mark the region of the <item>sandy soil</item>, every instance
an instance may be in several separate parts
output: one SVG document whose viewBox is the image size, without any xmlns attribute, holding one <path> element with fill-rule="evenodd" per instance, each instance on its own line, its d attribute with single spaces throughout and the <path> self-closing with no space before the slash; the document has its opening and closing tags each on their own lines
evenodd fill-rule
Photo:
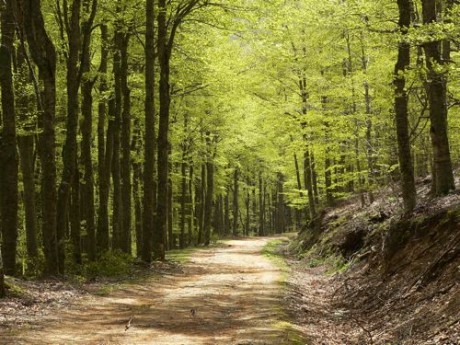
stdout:
<svg viewBox="0 0 460 345">
<path fill-rule="evenodd" d="M 157 345 L 204 344 L 238 344 L 242 345 L 259 344 L 294 344 L 288 329 L 284 327 L 286 319 L 284 308 L 281 270 L 268 259 L 261 254 L 262 249 L 269 239 L 252 239 L 227 241 L 224 247 L 198 251 L 192 255 L 191 260 L 180 269 L 158 278 L 151 278 L 141 283 L 125 285 L 104 297 L 91 295 L 83 298 L 65 310 L 59 310 L 25 327 L 0 331 L 0 344 L 153 344 Z"/>
</svg>

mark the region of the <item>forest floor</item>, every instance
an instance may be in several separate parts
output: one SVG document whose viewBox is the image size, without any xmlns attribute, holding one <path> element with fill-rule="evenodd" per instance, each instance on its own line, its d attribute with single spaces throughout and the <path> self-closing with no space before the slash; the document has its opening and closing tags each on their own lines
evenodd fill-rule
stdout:
<svg viewBox="0 0 460 345">
<path fill-rule="evenodd" d="M 222 246 L 194 251 L 187 262 L 180 264 L 174 263 L 158 264 L 151 270 L 157 272 L 137 281 L 121 284 L 112 289 L 110 285 L 100 286 L 95 290 L 86 293 L 70 287 L 64 287 L 57 282 L 44 285 L 35 298 L 21 301 L 10 299 L 0 303 L 0 344 L 154 344 L 158 345 L 201 344 L 270 344 L 304 344 L 290 325 L 283 283 L 287 275 L 284 266 L 264 255 L 264 248 L 273 238 L 253 238 L 249 239 L 225 241 Z"/>
</svg>

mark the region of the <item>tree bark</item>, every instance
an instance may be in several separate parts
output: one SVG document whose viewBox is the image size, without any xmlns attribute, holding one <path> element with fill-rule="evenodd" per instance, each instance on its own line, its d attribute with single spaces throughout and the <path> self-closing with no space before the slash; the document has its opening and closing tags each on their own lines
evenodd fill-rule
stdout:
<svg viewBox="0 0 460 345">
<path fill-rule="evenodd" d="M 39 121 L 42 131 L 39 137 L 39 153 L 41 162 L 42 174 L 41 184 L 42 206 L 42 228 L 45 258 L 45 273 L 51 275 L 60 274 L 59 268 L 57 250 L 57 240 L 56 215 L 57 211 L 56 202 L 57 195 L 56 190 L 55 123 L 56 88 L 56 53 L 55 48 L 46 31 L 42 13 L 40 0 L 24 0 L 24 26 L 30 49 L 32 59 L 38 67 L 40 77 L 43 82 L 43 91 L 41 95 L 41 104 L 43 108 Z"/>
<path fill-rule="evenodd" d="M 154 0 L 146 0 L 146 23 L 145 46 L 145 105 L 145 128 L 144 151 L 144 174 L 143 179 L 144 183 L 143 206 L 144 210 L 143 215 L 143 237 L 142 260 L 146 262 L 151 262 L 152 258 L 154 226 L 155 201 L 156 197 L 155 170 L 155 151 L 156 147 L 155 122 L 155 106 L 154 102 L 155 82 L 155 73 L 154 69 L 155 59 L 154 24 Z"/>
<path fill-rule="evenodd" d="M 130 89 L 128 83 L 128 74 L 129 70 L 128 61 L 128 56 L 129 34 L 125 34 L 122 38 L 121 43 L 121 68 L 120 75 L 123 100 L 121 132 L 121 152 L 122 154 L 120 166 L 121 170 L 121 191 L 123 196 L 122 200 L 123 216 L 123 225 L 121 231 L 121 248 L 123 252 L 130 254 L 132 250 L 131 247 L 132 242 L 131 229 L 132 220 L 131 213 L 131 197 L 132 193 L 131 170 L 131 108 Z"/>
<path fill-rule="evenodd" d="M 33 260 L 38 256 L 37 226 L 36 209 L 35 187 L 34 174 L 34 138 L 32 135 L 18 136 L 18 145 L 20 153 L 20 160 L 22 175 L 22 179 L 24 191 L 24 198 L 23 198 L 25 217 L 26 239 L 26 244 L 28 257 Z"/>
<path fill-rule="evenodd" d="M 436 195 L 444 195 L 455 189 L 448 134 L 448 122 L 447 118 L 448 114 L 447 103 L 447 71 L 440 70 L 446 63 L 442 57 L 442 53 L 441 40 L 433 40 L 424 44 L 425 55 L 426 59 L 426 66 L 428 71 L 427 80 L 429 107 L 429 113 L 431 125 L 430 130 L 436 174 L 434 182 Z M 439 10 L 436 0 L 422 0 L 423 23 L 426 25 L 436 24 Z"/>
<path fill-rule="evenodd" d="M 80 86 L 78 62 L 79 58 L 81 43 L 80 38 L 80 26 L 81 0 L 73 0 L 70 12 L 70 18 L 66 19 L 69 23 L 67 30 L 68 44 L 68 51 L 66 55 L 67 71 L 66 79 L 67 91 L 67 108 L 66 131 L 66 137 L 62 153 L 63 169 L 61 180 L 58 190 L 57 201 L 57 207 L 59 211 L 57 214 L 57 244 L 59 260 L 58 262 L 60 273 L 64 273 L 65 267 L 65 248 L 66 236 L 65 231 L 67 218 L 74 209 L 69 209 L 69 202 L 71 194 L 71 189 L 74 184 L 74 175 L 77 168 L 76 164 L 77 160 L 77 138 L 79 107 L 79 99 L 78 95 Z M 66 18 L 68 13 L 63 13 Z M 77 216 L 74 213 L 73 217 Z"/>
<path fill-rule="evenodd" d="M 259 229 L 258 233 L 260 237 L 265 235 L 265 189 L 262 176 L 263 175 L 259 174 Z"/>
<path fill-rule="evenodd" d="M 410 212 L 416 207 L 416 195 L 415 182 L 413 172 L 413 166 L 410 147 L 409 127 L 408 116 L 408 96 L 406 86 L 405 72 L 410 64 L 410 44 L 403 39 L 398 46 L 398 59 L 395 68 L 393 81 L 395 88 L 395 106 L 396 124 L 398 147 L 398 156 L 399 160 L 404 208 L 405 212 Z M 406 35 L 411 24 L 411 0 L 398 0 L 399 14 L 399 25 L 402 36 Z"/>
<path fill-rule="evenodd" d="M 239 204 L 239 168 L 235 168 L 233 178 L 233 204 L 232 202 L 233 209 L 233 219 L 232 230 L 233 236 L 237 236 L 238 234 L 238 226 Z"/>
<path fill-rule="evenodd" d="M 207 155 L 206 168 L 206 190 L 204 222 L 204 245 L 207 246 L 210 244 L 211 236 L 211 231 L 212 215 L 213 205 L 214 183 L 214 169 L 212 140 L 210 136 L 211 134 L 209 131 L 206 136 Z"/>
<path fill-rule="evenodd" d="M 99 68 L 99 92 L 101 95 L 98 105 L 97 143 L 98 151 L 98 179 L 99 199 L 98 212 L 97 235 L 96 241 L 98 251 L 102 252 L 109 249 L 109 226 L 108 205 L 109 189 L 110 187 L 111 153 L 106 152 L 112 147 L 112 139 L 107 129 L 107 139 L 105 137 L 105 133 L 107 110 L 107 104 L 104 95 L 107 90 L 107 83 L 106 81 L 108 69 L 107 65 L 108 55 L 108 51 L 107 47 L 108 43 L 108 30 L 106 25 L 102 24 L 100 28 L 101 32 L 101 46 L 100 50 L 101 58 L 101 62 Z M 105 141 L 107 140 L 107 145 Z"/>
<path fill-rule="evenodd" d="M 14 47 L 15 29 L 15 21 L 14 16 L 15 0 L 7 0 L 1 12 L 1 36 L 0 59 L 0 78 L 2 119 L 3 129 L 0 133 L 0 150 L 1 154 L 0 159 L 1 172 L 0 177 L 0 199 L 1 215 L 2 247 L 3 265 L 4 273 L 10 275 L 14 275 L 16 268 L 16 258 L 18 231 L 17 232 L 18 220 L 18 157 L 16 145 L 16 115 L 12 63 Z"/>
</svg>

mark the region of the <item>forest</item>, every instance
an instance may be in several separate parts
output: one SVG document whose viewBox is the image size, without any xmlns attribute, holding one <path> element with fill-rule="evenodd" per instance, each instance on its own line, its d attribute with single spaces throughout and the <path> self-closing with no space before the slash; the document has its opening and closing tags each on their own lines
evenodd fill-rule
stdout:
<svg viewBox="0 0 460 345">
<path fill-rule="evenodd" d="M 16 281 L 95 279 L 125 265 L 173 270 L 171 255 L 190 250 L 228 250 L 227 257 L 243 267 L 262 258 L 237 257 L 231 248 L 247 244 L 265 253 L 260 241 L 271 236 L 284 243 L 271 256 L 278 256 L 280 248 L 301 260 L 335 262 L 337 272 L 365 263 L 395 278 L 401 262 L 414 269 L 414 284 L 406 291 L 433 283 L 449 310 L 441 313 L 453 318 L 438 322 L 438 328 L 418 332 L 427 336 L 409 343 L 395 336 L 376 338 L 378 326 L 370 317 L 343 328 L 343 337 L 320 339 L 326 344 L 345 344 L 351 328 L 360 332 L 355 344 L 419 344 L 446 331 L 445 340 L 426 344 L 458 344 L 460 333 L 459 271 L 454 269 L 460 260 L 460 197 L 458 193 L 460 152 L 460 3 L 456 0 L 5 0 L 0 3 L 0 240 L 0 297 L 8 299 Z M 347 284 L 357 281 L 357 268 L 350 268 L 349 276 L 340 281 L 343 296 L 370 305 Z M 316 338 L 296 340 L 292 329 L 284 341 L 263 338 L 266 344 L 323 344 Z M 232 344 L 240 338 L 198 342 L 178 338 L 164 344 Z M 127 331 L 141 316 L 124 315 Z M 368 291 L 381 291 L 383 287 L 366 279 Z M 189 307 L 192 321 L 201 315 L 197 309 Z M 218 249 L 224 239 L 232 239 L 227 249 Z M 286 244 L 285 233 L 300 233 Z M 217 262 L 195 259 L 205 267 Z M 63 339 L 55 337 L 47 343 L 62 343 Z M 252 341 L 263 339 L 250 333 Z M 239 344 L 259 344 L 248 340 Z M 242 273 L 235 267 L 232 275 Z"/>
</svg>

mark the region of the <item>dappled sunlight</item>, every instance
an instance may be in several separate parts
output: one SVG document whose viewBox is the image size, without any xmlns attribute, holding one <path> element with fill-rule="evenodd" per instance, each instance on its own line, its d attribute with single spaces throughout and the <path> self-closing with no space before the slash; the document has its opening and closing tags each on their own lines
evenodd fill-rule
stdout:
<svg viewBox="0 0 460 345">
<path fill-rule="evenodd" d="M 276 267 L 266 258 L 260 252 L 269 239 L 252 239 L 247 240 L 226 242 L 226 247 L 198 251 L 183 268 L 184 274 L 166 275 L 162 278 L 138 284 L 125 285 L 105 297 L 93 296 L 86 298 L 84 302 L 58 314 L 50 316 L 34 329 L 23 331 L 21 335 L 8 338 L 10 343 L 59 344 L 216 344 L 282 344 L 285 337 L 284 331 L 273 326 L 283 321 L 284 315 L 282 311 L 281 270 Z"/>
</svg>

